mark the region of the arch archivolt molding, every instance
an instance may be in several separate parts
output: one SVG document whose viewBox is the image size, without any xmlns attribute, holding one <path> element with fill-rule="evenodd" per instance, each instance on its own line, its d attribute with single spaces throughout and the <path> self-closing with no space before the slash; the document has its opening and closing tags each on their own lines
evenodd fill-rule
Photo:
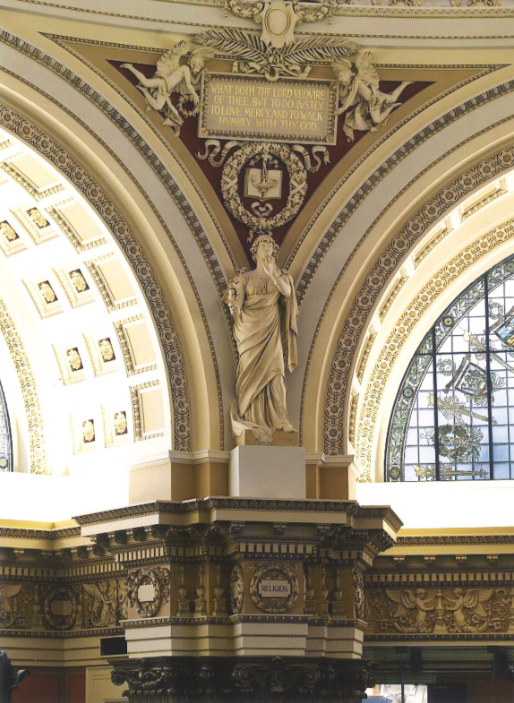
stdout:
<svg viewBox="0 0 514 703">
<path fill-rule="evenodd" d="M 353 425 L 356 445 L 362 440 L 357 448 L 357 455 L 364 464 L 364 472 L 368 477 L 371 447 L 366 444 L 370 436 L 359 435 L 356 426 L 357 396 L 351 394 L 352 371 L 356 369 L 361 378 L 375 337 L 370 325 L 384 292 L 393 300 L 403 285 L 402 276 L 397 276 L 398 269 L 412 251 L 433 228 L 439 222 L 464 199 L 492 179 L 514 166 L 514 146 L 508 146 L 487 158 L 448 183 L 419 209 L 380 252 L 360 289 L 356 290 L 351 307 L 345 318 L 335 346 L 335 353 L 330 365 L 323 412 L 323 451 L 329 455 L 346 454 L 348 437 L 345 433 Z M 371 333 L 365 339 L 364 332 L 368 328 Z M 364 417 L 364 410 L 360 410 L 359 417 Z M 396 275 L 397 279 L 392 289 L 391 285 Z"/>
<path fill-rule="evenodd" d="M 490 255 L 497 252 L 496 261 L 505 255 L 505 245 L 514 239 L 514 219 L 512 218 L 486 232 L 481 232 L 478 237 L 434 273 L 423 287 L 414 297 L 399 317 L 388 327 L 392 330 L 378 352 L 374 362 L 372 372 L 363 388 L 363 399 L 355 409 L 355 441 L 356 457 L 362 470 L 361 480 L 368 481 L 373 479 L 373 462 L 378 456 L 378 444 L 376 440 L 381 430 L 380 423 L 376 421 L 381 416 L 387 424 L 387 418 L 382 406 L 393 368 L 410 335 L 420 338 L 416 332 L 418 325 L 422 327 L 421 334 L 427 330 L 426 315 L 430 308 L 436 306 L 440 298 L 444 298 L 442 305 L 448 303 L 446 294 L 451 285 L 451 290 L 455 291 L 455 284 L 469 272 L 474 280 L 479 274 L 477 267 L 483 259 L 487 261 L 486 269 L 490 264 Z M 456 286 L 460 290 L 470 281 Z M 389 397 L 388 407 L 395 398 Z M 381 432 L 385 436 L 385 427 Z M 440 312 L 441 304 L 436 311 Z"/>
<path fill-rule="evenodd" d="M 287 266 L 292 267 L 296 258 L 309 240 L 310 260 L 299 276 L 297 287 L 298 300 L 301 305 L 321 263 L 328 253 L 332 244 L 351 217 L 363 203 L 380 181 L 387 177 L 395 167 L 429 139 L 473 111 L 506 94 L 514 91 L 514 81 L 510 81 L 489 89 L 451 109 L 441 116 L 412 135 L 382 162 L 379 162 L 374 170 L 356 190 L 324 231 L 323 236 L 313 243 L 311 240 L 321 213 L 346 186 L 346 184 L 365 162 L 369 164 L 369 158 L 386 141 L 420 113 L 425 112 L 430 103 L 407 117 L 391 131 L 387 132 L 380 140 L 353 165 L 334 191 L 328 194 L 314 216 L 297 241 L 288 259 Z M 433 102 L 438 102 L 463 86 L 491 73 L 499 67 L 494 66 L 454 87 L 442 95 L 436 97 Z M 364 242 L 366 237 L 362 237 L 356 249 Z"/>
<path fill-rule="evenodd" d="M 184 363 L 178 338 L 165 300 L 144 254 L 123 217 L 100 186 L 73 157 L 68 154 L 53 138 L 45 134 L 35 125 L 9 107 L 0 106 L 0 124 L 27 143 L 65 175 L 100 216 L 124 253 L 140 285 L 151 312 L 162 351 L 172 395 L 172 408 L 174 449 L 178 451 L 189 451 L 191 438 L 190 413 L 189 397 Z M 29 420 L 30 441 L 31 453 L 38 434 L 43 429 L 34 427 Z"/>
<path fill-rule="evenodd" d="M 3 300 L 0 298 L 0 329 L 15 367 L 26 415 L 29 438 L 30 473 L 39 474 L 46 474 L 46 468 L 43 420 L 37 388 L 28 357 L 21 338 Z"/>
</svg>

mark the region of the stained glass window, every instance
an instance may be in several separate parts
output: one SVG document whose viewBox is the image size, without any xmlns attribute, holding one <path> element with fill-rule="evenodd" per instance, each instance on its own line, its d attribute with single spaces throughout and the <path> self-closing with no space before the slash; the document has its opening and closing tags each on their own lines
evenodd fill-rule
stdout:
<svg viewBox="0 0 514 703">
<path fill-rule="evenodd" d="M 401 383 L 392 414 L 387 440 L 385 481 L 477 480 L 514 478 L 514 255 L 490 270 L 463 292 L 443 313 L 421 343 Z"/>
<path fill-rule="evenodd" d="M 6 403 L 1 384 L 0 385 L 0 471 L 12 471 L 12 448 L 10 426 Z"/>
</svg>

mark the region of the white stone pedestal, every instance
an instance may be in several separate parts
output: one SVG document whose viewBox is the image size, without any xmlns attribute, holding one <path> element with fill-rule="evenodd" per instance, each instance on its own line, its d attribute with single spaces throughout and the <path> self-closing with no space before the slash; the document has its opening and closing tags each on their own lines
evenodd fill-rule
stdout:
<svg viewBox="0 0 514 703">
<path fill-rule="evenodd" d="M 235 497 L 268 498 L 301 500 L 306 498 L 305 453 L 304 447 L 256 446 L 242 445 L 231 451 L 229 469 L 229 495 Z"/>
</svg>

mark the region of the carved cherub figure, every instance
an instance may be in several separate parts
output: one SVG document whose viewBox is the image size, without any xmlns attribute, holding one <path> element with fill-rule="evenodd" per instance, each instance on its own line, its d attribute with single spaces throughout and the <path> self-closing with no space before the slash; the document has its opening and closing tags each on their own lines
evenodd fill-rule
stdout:
<svg viewBox="0 0 514 703">
<path fill-rule="evenodd" d="M 378 125 L 385 122 L 389 115 L 400 103 L 396 102 L 401 93 L 410 82 L 402 82 L 390 95 L 379 90 L 379 76 L 372 62 L 372 52 L 362 52 L 356 58 L 354 71 L 351 61 L 347 59 L 342 59 L 331 64 L 339 83 L 339 99 L 340 105 L 336 114 L 346 113 L 343 129 L 349 141 L 354 141 L 354 130 L 363 131 L 375 131 Z"/>
<path fill-rule="evenodd" d="M 445 600 L 448 604 L 446 610 L 453 612 L 455 628 L 457 632 L 468 632 L 477 631 L 477 628 L 468 624 L 464 614 L 464 608 L 474 612 L 479 617 L 485 619 L 487 614 L 482 604 L 492 596 L 493 589 L 475 589 L 477 588 L 468 589 L 465 594 L 462 588 L 457 588 L 452 591 L 456 598 L 449 598 L 445 595 Z"/>
<path fill-rule="evenodd" d="M 138 79 L 139 83 L 137 87 L 143 94 L 147 103 L 147 111 L 153 110 L 164 111 L 166 115 L 163 124 L 170 126 L 177 136 L 183 121 L 181 115 L 170 99 L 173 92 L 179 92 L 183 97 L 187 97 L 192 100 L 195 106 L 199 104 L 199 97 L 195 89 L 198 84 L 201 72 L 204 67 L 205 59 L 211 54 L 207 50 L 199 48 L 191 50 L 190 44 L 186 41 L 179 41 L 158 59 L 155 72 L 152 78 L 148 78 L 130 63 L 124 63 L 121 67 L 127 69 Z M 191 57 L 187 63 L 181 64 L 181 58 L 191 52 Z"/>
<path fill-rule="evenodd" d="M 436 598 L 432 595 L 427 595 L 425 588 L 418 588 L 414 593 L 411 589 L 397 590 L 386 590 L 387 596 L 393 601 L 399 604 L 394 616 L 395 619 L 402 616 L 407 610 L 418 609 L 415 617 L 415 630 L 419 632 L 427 632 L 427 613 L 435 609 L 435 604 Z"/>
</svg>

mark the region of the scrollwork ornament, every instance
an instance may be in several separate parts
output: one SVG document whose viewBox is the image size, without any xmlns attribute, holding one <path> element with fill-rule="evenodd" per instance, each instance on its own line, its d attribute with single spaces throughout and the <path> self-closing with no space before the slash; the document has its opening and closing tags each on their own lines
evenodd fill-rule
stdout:
<svg viewBox="0 0 514 703">
<path fill-rule="evenodd" d="M 244 583 L 243 571 L 241 565 L 237 564 L 232 571 L 230 581 L 230 601 L 231 609 L 233 614 L 240 614 L 242 610 L 244 598 L 244 593 L 243 589 Z"/>
<path fill-rule="evenodd" d="M 0 587 L 0 628 L 7 628 L 24 626 L 24 618 L 21 617 L 20 608 L 22 585 L 18 584 L 2 584 Z"/>
<path fill-rule="evenodd" d="M 116 590 L 116 585 L 111 582 L 100 582 L 92 584 L 83 584 L 83 588 L 88 606 L 86 621 L 86 625 L 96 628 L 106 627 L 115 624 L 117 605 Z"/>
<path fill-rule="evenodd" d="M 360 619 L 364 619 L 366 615 L 365 590 L 364 578 L 362 573 L 358 570 L 354 570 L 353 579 L 354 602 L 355 616 Z"/>
<path fill-rule="evenodd" d="M 299 595 L 299 580 L 291 569 L 282 564 L 274 565 L 265 564 L 256 570 L 252 576 L 250 583 L 250 595 L 252 600 L 259 609 L 269 613 L 282 613 L 290 611 L 293 607 Z"/>
</svg>

